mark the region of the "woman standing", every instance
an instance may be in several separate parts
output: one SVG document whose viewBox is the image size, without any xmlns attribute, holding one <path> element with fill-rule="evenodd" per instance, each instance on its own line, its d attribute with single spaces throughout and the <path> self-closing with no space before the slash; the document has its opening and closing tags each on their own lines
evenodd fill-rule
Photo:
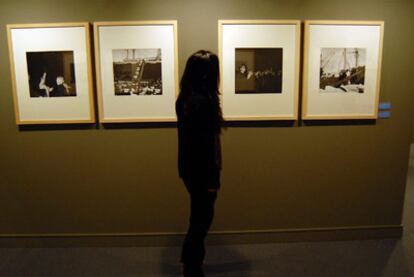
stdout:
<svg viewBox="0 0 414 277">
<path fill-rule="evenodd" d="M 217 55 L 205 50 L 201 50 L 191 55 L 187 62 L 185 70 L 180 83 L 180 93 L 176 103 L 176 111 L 178 119 L 178 130 L 179 148 L 178 159 L 179 175 L 182 179 L 190 196 L 191 211 L 189 228 L 183 244 L 181 258 L 184 276 L 203 276 L 202 265 L 205 254 L 204 241 L 210 227 L 214 214 L 214 205 L 220 185 L 221 157 L 220 132 L 223 120 L 220 106 L 218 86 L 219 82 L 219 61 Z"/>
</svg>

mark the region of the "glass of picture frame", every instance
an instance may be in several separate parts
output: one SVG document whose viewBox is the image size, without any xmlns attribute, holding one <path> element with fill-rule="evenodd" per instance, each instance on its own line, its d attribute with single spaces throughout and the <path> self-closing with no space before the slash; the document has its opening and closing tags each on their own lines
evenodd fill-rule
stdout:
<svg viewBox="0 0 414 277">
<path fill-rule="evenodd" d="M 301 24 L 299 20 L 218 20 L 219 44 L 219 53 L 221 64 L 221 86 L 223 115 L 226 120 L 296 120 L 298 115 L 299 66 L 300 62 L 300 44 Z"/>
<path fill-rule="evenodd" d="M 82 22 L 80 23 L 17 24 L 11 24 L 7 25 L 10 60 L 16 123 L 20 125 L 29 124 L 53 124 L 76 123 L 95 123 L 91 58 L 89 23 Z"/>
<path fill-rule="evenodd" d="M 384 21 L 331 21 L 309 20 L 305 22 L 305 33 L 303 79 L 302 119 L 377 119 L 379 97 Z"/>
<path fill-rule="evenodd" d="M 130 122 L 165 122 L 176 121 L 175 110 L 175 101 L 178 90 L 178 63 L 177 40 L 177 21 L 134 21 L 130 22 L 94 22 L 96 68 L 99 112 L 100 116 L 100 122 L 105 123 Z"/>
</svg>

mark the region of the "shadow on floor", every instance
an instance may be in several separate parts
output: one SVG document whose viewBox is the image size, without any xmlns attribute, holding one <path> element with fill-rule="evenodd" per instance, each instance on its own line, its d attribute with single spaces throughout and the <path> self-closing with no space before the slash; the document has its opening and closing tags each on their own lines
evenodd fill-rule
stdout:
<svg viewBox="0 0 414 277">
<path fill-rule="evenodd" d="M 343 242 L 320 242 L 269 244 L 241 245 L 209 246 L 207 256 L 205 270 L 207 276 L 238 276 L 242 277 L 265 276 L 379 276 L 411 276 L 410 268 L 405 249 L 401 246 L 401 240 L 387 239 L 383 240 L 349 241 Z M 171 271 L 167 267 L 162 270 L 166 277 Z"/>
<path fill-rule="evenodd" d="M 238 252 L 238 248 L 230 246 L 221 246 L 219 252 L 212 246 L 206 245 L 206 258 L 204 268 L 204 270 L 207 276 L 221 274 L 225 274 L 222 276 L 227 276 L 250 277 L 251 267 L 249 260 Z M 181 272 L 181 266 L 179 263 L 181 248 L 177 247 L 172 248 L 163 248 L 161 255 L 161 270 L 162 276 L 180 276 Z"/>
</svg>

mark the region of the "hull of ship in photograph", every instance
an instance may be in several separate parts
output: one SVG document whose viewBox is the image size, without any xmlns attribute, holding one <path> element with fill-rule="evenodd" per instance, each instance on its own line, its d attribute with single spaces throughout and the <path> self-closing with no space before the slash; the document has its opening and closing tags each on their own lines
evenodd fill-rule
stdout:
<svg viewBox="0 0 414 277">
<path fill-rule="evenodd" d="M 75 71 L 73 51 L 56 51 L 52 52 L 27 52 L 26 55 L 28 72 L 28 76 L 30 92 L 30 97 L 59 97 L 76 96 L 76 88 Z"/>
<path fill-rule="evenodd" d="M 272 93 L 282 93 L 282 81 L 283 73 L 282 75 L 283 61 L 283 48 L 236 48 L 235 53 L 235 94 Z"/>
<path fill-rule="evenodd" d="M 321 93 L 364 93 L 365 75 L 366 53 L 366 49 L 362 48 L 321 48 L 320 69 L 320 85 L 319 89 Z"/>
<path fill-rule="evenodd" d="M 118 49 L 113 51 L 114 88 L 116 97 L 117 96 L 148 95 L 162 95 L 162 66 L 161 49 Z"/>
</svg>

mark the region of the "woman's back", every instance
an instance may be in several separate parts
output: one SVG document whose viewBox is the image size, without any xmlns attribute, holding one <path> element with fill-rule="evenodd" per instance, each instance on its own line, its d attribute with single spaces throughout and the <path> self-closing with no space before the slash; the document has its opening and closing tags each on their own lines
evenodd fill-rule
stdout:
<svg viewBox="0 0 414 277">
<path fill-rule="evenodd" d="M 190 178 L 200 180 L 200 183 L 215 184 L 214 188 L 218 188 L 220 184 L 219 177 L 220 166 L 216 160 L 218 151 L 216 143 L 216 136 L 218 136 L 213 123 L 214 116 L 211 101 L 207 96 L 199 93 L 191 93 L 186 101 L 177 101 L 176 107 L 178 119 L 179 151 L 178 158 L 179 174 L 181 178 Z"/>
<path fill-rule="evenodd" d="M 202 263 L 205 255 L 204 240 L 210 227 L 214 213 L 214 205 L 220 185 L 221 156 L 219 139 L 222 119 L 218 94 L 219 68 L 217 56 L 208 51 L 201 50 L 195 53 L 188 59 L 180 86 L 180 94 L 176 102 L 176 110 L 178 121 L 178 134 L 179 144 L 178 163 L 179 173 L 190 195 L 191 207 L 190 225 L 182 249 L 181 261 L 184 266 L 184 276 L 204 276 L 202 272 Z"/>
</svg>

